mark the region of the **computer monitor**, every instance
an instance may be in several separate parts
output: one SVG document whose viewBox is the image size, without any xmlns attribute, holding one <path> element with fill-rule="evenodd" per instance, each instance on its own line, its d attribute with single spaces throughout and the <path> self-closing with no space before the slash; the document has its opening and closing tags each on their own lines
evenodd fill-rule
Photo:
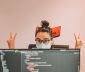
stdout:
<svg viewBox="0 0 85 72">
<path fill-rule="evenodd" d="M 35 65 L 35 71 L 33 72 L 79 72 L 80 70 L 80 50 L 75 49 L 77 50 L 72 49 L 66 50 L 52 50 L 54 49 L 50 50 L 51 49 L 47 50 L 49 49 L 44 50 L 42 49 L 43 50 L 38 49 L 38 50 L 36 49 L 32 50 L 24 49 L 24 50 L 23 49 L 19 50 L 4 50 L 0 51 L 0 62 L 4 64 L 1 65 L 5 64 L 2 62 L 4 61 L 6 62 L 5 67 L 3 65 L 2 68 L 3 69 L 5 70 L 8 69 L 8 72 L 30 72 L 27 68 L 27 67 L 30 63 L 34 63 Z M 3 70 L 2 72 L 4 72 Z"/>
</svg>

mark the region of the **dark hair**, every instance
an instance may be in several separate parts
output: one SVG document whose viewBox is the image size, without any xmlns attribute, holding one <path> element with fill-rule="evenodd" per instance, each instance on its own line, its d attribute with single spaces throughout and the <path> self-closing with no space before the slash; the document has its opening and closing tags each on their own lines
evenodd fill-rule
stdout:
<svg viewBox="0 0 85 72">
<path fill-rule="evenodd" d="M 35 36 L 36 36 L 38 32 L 46 32 L 50 33 L 51 38 L 52 40 L 52 30 L 49 26 L 49 22 L 45 20 L 42 20 L 41 23 L 41 27 L 37 27 L 39 28 L 36 30 Z"/>
</svg>

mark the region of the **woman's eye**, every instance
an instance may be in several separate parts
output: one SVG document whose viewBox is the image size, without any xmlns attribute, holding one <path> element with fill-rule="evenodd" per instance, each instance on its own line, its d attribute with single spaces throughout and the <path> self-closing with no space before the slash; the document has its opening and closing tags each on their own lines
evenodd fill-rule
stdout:
<svg viewBox="0 0 85 72">
<path fill-rule="evenodd" d="M 38 42 L 40 42 L 40 40 L 35 40 Z"/>
<path fill-rule="evenodd" d="M 46 43 L 50 41 L 49 40 L 45 40 L 42 42 Z"/>
</svg>

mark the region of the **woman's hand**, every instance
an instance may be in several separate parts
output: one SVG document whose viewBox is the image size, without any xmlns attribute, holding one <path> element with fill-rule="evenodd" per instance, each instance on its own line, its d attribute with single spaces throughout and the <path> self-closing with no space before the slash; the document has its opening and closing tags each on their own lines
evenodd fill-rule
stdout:
<svg viewBox="0 0 85 72">
<path fill-rule="evenodd" d="M 28 71 L 33 72 L 34 72 L 35 68 L 35 64 L 33 63 L 28 64 L 28 68 L 27 66 Z"/>
<path fill-rule="evenodd" d="M 12 33 L 10 33 L 10 36 L 8 40 L 7 39 L 8 48 L 11 48 L 9 49 L 13 48 L 12 49 L 15 48 L 15 41 L 17 34 L 16 32 L 13 37 Z"/>
<path fill-rule="evenodd" d="M 81 49 L 80 48 L 82 47 L 83 43 L 80 37 L 80 33 L 79 35 L 74 34 L 75 38 L 75 48 Z"/>
</svg>

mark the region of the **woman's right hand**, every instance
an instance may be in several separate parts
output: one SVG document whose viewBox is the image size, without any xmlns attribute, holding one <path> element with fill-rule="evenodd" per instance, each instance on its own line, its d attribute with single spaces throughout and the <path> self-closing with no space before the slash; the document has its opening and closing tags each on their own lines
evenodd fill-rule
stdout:
<svg viewBox="0 0 85 72">
<path fill-rule="evenodd" d="M 15 47 L 15 41 L 17 34 L 16 32 L 13 37 L 12 33 L 11 32 L 8 40 L 7 39 L 8 48 L 10 49 L 14 49 Z"/>
</svg>

